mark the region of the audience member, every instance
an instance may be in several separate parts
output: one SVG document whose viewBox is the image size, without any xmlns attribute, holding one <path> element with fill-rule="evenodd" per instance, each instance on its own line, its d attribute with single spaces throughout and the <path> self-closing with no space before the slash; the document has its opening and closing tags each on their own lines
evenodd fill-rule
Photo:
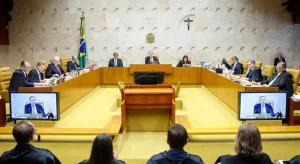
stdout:
<svg viewBox="0 0 300 164">
<path fill-rule="evenodd" d="M 167 142 L 170 146 L 170 150 L 154 155 L 148 160 L 147 164 L 168 164 L 172 163 L 177 164 L 204 164 L 203 160 L 198 156 L 196 155 L 188 154 L 188 153 L 184 151 L 184 147 L 188 142 L 188 135 L 186 130 L 182 125 L 178 124 L 175 124 L 170 127 L 168 131 Z"/>
<path fill-rule="evenodd" d="M 21 121 L 15 125 L 12 132 L 14 137 L 17 144 L 15 148 L 9 151 L 4 152 L 0 158 L 0 163 L 3 164 L 61 164 L 61 163 L 57 157 L 50 151 L 46 149 L 37 148 L 32 145 L 33 140 L 34 136 L 36 130 L 32 123 L 27 121 Z"/>
<path fill-rule="evenodd" d="M 103 134 L 100 134 L 94 139 L 90 156 L 90 158 L 79 163 L 80 164 L 125 164 L 125 162 L 120 160 L 117 160 L 117 156 L 115 151 L 113 151 L 113 147 L 112 140 L 111 136 L 105 133 L 101 133 Z"/>
<path fill-rule="evenodd" d="M 234 150 L 238 154 L 233 156 L 229 155 L 224 155 L 219 157 L 215 163 L 228 164 L 271 164 L 273 163 L 268 155 L 262 152 L 262 148 L 261 137 L 260 133 L 258 129 L 254 124 L 250 123 L 246 123 L 242 125 L 241 125 L 236 135 Z"/>
<path fill-rule="evenodd" d="M 288 160 L 287 164 L 300 164 L 300 155 L 298 155 L 294 157 L 289 161 Z"/>
</svg>

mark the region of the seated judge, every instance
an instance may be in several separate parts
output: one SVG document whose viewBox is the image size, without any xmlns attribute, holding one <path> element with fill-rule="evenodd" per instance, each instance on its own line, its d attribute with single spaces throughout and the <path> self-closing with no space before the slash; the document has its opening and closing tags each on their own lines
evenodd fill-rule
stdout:
<svg viewBox="0 0 300 164">
<path fill-rule="evenodd" d="M 190 66 L 191 62 L 191 61 L 188 60 L 188 56 L 186 55 L 184 55 L 182 60 L 180 60 L 176 67 L 183 67 L 186 65 L 184 64 L 189 64 Z"/>
<path fill-rule="evenodd" d="M 263 80 L 263 78 L 261 73 L 261 69 L 255 66 L 255 61 L 253 60 L 249 60 L 247 64 L 248 64 L 248 71 L 246 75 L 246 77 L 248 80 L 249 81 L 259 82 Z"/>
<path fill-rule="evenodd" d="M 46 117 L 45 114 L 43 107 L 39 104 L 36 104 L 36 98 L 34 96 L 30 96 L 29 99 L 30 103 L 25 105 L 25 109 L 24 113 L 27 114 L 41 114 L 43 118 Z"/>
<path fill-rule="evenodd" d="M 292 74 L 286 71 L 286 64 L 283 62 L 279 62 L 276 67 L 277 73 L 276 73 L 269 79 L 261 82 L 262 85 L 266 87 L 279 87 L 279 90 L 283 90 L 288 91 L 288 96 L 292 96 L 294 92 L 292 78 Z"/>
<path fill-rule="evenodd" d="M 21 68 L 16 70 L 13 74 L 11 80 L 10 79 L 10 84 L 8 90 L 9 91 L 18 91 L 18 88 L 21 87 L 33 87 L 37 85 L 38 85 L 38 83 L 30 82 L 28 81 L 28 77 L 26 73 L 27 72 L 30 70 L 30 63 L 26 61 L 22 61 L 20 67 L 21 65 Z"/>
<path fill-rule="evenodd" d="M 153 51 L 149 51 L 148 53 L 149 57 L 148 55 L 145 59 L 145 64 L 159 64 L 159 61 L 157 57 L 153 56 Z"/>
<path fill-rule="evenodd" d="M 43 81 L 44 79 L 44 77 L 42 73 L 44 71 L 45 67 L 44 63 L 40 62 L 38 62 L 35 69 L 32 69 L 28 75 L 28 78 L 30 82 L 35 82 L 39 83 Z"/>
<path fill-rule="evenodd" d="M 261 96 L 259 99 L 259 104 L 254 105 L 254 114 L 266 114 L 268 113 L 272 115 L 270 116 L 274 116 L 274 114 L 272 106 L 270 104 L 266 104 L 265 102 L 266 98 L 265 96 Z"/>
<path fill-rule="evenodd" d="M 245 123 L 240 126 L 235 138 L 234 149 L 236 153 L 236 155 L 224 155 L 219 157 L 215 163 L 215 164 L 219 163 L 224 164 L 273 164 L 272 160 L 270 158 L 267 154 L 263 152 L 263 150 L 260 133 L 258 129 L 254 124 L 250 123 Z"/>
<path fill-rule="evenodd" d="M 49 64 L 46 70 L 46 78 L 52 78 L 50 77 L 55 76 L 66 75 L 64 71 L 60 65 L 60 58 L 56 56 L 56 57 L 53 58 L 53 63 Z"/>
<path fill-rule="evenodd" d="M 110 59 L 108 66 L 109 67 L 123 67 L 123 65 L 122 60 L 118 58 L 118 54 L 119 53 L 115 52 L 113 54 L 113 59 Z"/>
<path fill-rule="evenodd" d="M 234 55 L 231 59 L 232 63 L 232 65 L 230 66 L 225 59 L 226 58 L 223 58 L 222 63 L 222 64 L 226 64 L 225 65 L 230 71 L 231 72 L 234 74 L 243 74 L 243 67 L 241 63 L 239 62 L 237 57 L 235 56 Z"/>
<path fill-rule="evenodd" d="M 72 56 L 70 61 L 67 62 L 67 72 L 70 72 L 75 71 L 81 69 L 79 65 L 75 62 L 77 62 L 77 57 L 76 56 Z"/>
</svg>

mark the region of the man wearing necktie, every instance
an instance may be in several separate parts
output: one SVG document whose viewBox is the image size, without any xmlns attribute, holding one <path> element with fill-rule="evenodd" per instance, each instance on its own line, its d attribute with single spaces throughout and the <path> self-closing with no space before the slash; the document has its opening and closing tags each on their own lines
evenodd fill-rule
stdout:
<svg viewBox="0 0 300 164">
<path fill-rule="evenodd" d="M 153 51 L 149 51 L 148 55 L 145 59 L 145 64 L 159 64 L 159 61 L 157 57 L 153 56 Z"/>
<path fill-rule="evenodd" d="M 123 65 L 122 60 L 118 58 L 118 53 L 116 52 L 113 53 L 113 57 L 114 58 L 110 59 L 108 66 L 109 67 L 123 67 Z"/>
<path fill-rule="evenodd" d="M 263 77 L 262 79 L 261 69 L 255 66 L 255 61 L 253 60 L 249 60 L 247 64 L 248 64 L 248 73 L 246 74 L 246 78 L 248 78 L 248 81 L 253 82 L 251 81 L 258 82 L 262 81 Z"/>
<path fill-rule="evenodd" d="M 276 67 L 277 73 L 276 73 L 269 79 L 261 82 L 261 85 L 262 83 L 264 87 L 279 87 L 279 90 L 283 90 L 288 91 L 288 95 L 289 97 L 293 95 L 294 92 L 292 79 L 293 75 L 286 71 L 286 64 L 283 62 L 279 62 Z"/>
<path fill-rule="evenodd" d="M 40 104 L 36 104 L 36 98 L 34 96 L 30 96 L 29 98 L 29 102 L 31 103 L 25 105 L 25 114 L 41 114 L 41 118 L 42 116 L 44 119 L 45 115 L 44 110 L 42 106 Z"/>
<path fill-rule="evenodd" d="M 279 62 L 283 62 L 286 63 L 285 58 L 283 56 L 282 52 L 278 52 L 278 54 L 276 55 L 278 55 L 274 60 L 274 66 L 276 67 Z M 275 68 L 275 73 L 277 71 Z"/>
<path fill-rule="evenodd" d="M 46 70 L 46 78 L 52 78 L 50 77 L 55 76 L 66 75 L 66 74 L 62 68 L 61 69 L 60 62 L 60 58 L 56 56 L 56 57 L 53 58 L 53 62 L 50 64 L 48 66 Z"/>
<path fill-rule="evenodd" d="M 226 69 L 230 69 L 230 71 L 234 74 L 243 74 L 243 65 L 239 62 L 237 57 L 236 56 L 232 56 L 234 57 L 231 57 L 232 65 L 230 66 L 225 59 L 226 58 L 223 58 L 222 63 L 222 64 L 226 64 L 224 65 L 228 68 Z"/>
<path fill-rule="evenodd" d="M 266 97 L 265 96 L 261 96 L 259 99 L 259 103 L 254 106 L 254 114 L 271 114 L 271 115 L 273 118 L 274 114 L 272 106 L 269 104 L 265 103 L 266 99 Z"/>
<path fill-rule="evenodd" d="M 44 79 L 44 77 L 42 73 L 44 71 L 45 67 L 44 63 L 40 62 L 38 62 L 36 68 L 31 70 L 28 76 L 28 80 L 31 82 L 35 82 L 39 83 L 43 81 Z"/>
<path fill-rule="evenodd" d="M 81 69 L 79 65 L 75 62 L 77 62 L 77 57 L 76 56 L 72 56 L 70 61 L 67 62 L 67 72 L 69 72 L 76 71 Z"/>
</svg>

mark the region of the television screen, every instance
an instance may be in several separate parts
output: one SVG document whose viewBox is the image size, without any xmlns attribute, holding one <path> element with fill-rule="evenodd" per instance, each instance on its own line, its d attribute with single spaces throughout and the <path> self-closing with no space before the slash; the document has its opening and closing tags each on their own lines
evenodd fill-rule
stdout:
<svg viewBox="0 0 300 164">
<path fill-rule="evenodd" d="M 58 120 L 59 118 L 59 96 L 58 92 L 10 92 L 10 116 L 12 120 L 24 120 L 22 119 L 31 120 Z"/>
<path fill-rule="evenodd" d="M 275 120 L 273 119 L 286 120 L 288 117 L 288 109 L 288 93 L 283 91 L 278 91 L 274 92 L 239 92 L 239 100 L 238 119 L 241 120 Z"/>
<path fill-rule="evenodd" d="M 163 72 L 155 71 L 152 71 L 148 72 L 134 72 L 134 83 L 137 84 L 163 84 L 164 82 L 164 77 L 165 73 Z"/>
</svg>

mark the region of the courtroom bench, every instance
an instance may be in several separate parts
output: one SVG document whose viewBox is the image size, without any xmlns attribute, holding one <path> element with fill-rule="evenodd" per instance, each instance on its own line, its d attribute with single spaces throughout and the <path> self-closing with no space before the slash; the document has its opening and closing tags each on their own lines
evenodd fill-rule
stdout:
<svg viewBox="0 0 300 164">
<path fill-rule="evenodd" d="M 36 135 L 38 136 L 38 140 L 40 143 L 41 139 L 41 135 L 50 135 L 55 136 L 53 135 L 68 136 L 96 136 L 101 133 L 105 133 L 109 134 L 112 138 L 116 137 L 119 133 L 121 128 L 121 117 L 119 116 L 112 116 L 107 122 L 104 128 L 52 128 L 36 127 L 37 130 L 35 134 Z M 13 127 L 4 127 L 0 128 L 0 135 L 12 135 L 12 133 Z"/>
</svg>

